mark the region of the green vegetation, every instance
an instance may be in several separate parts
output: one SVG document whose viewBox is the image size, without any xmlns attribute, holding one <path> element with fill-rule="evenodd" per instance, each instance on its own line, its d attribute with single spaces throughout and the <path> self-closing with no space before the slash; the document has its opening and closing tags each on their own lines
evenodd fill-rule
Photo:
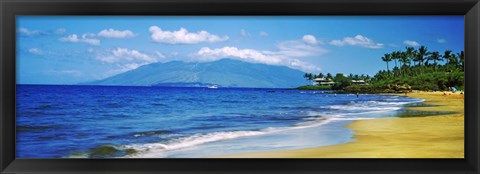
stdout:
<svg viewBox="0 0 480 174">
<path fill-rule="evenodd" d="M 465 56 L 463 51 L 455 54 L 448 50 L 444 51 L 443 54 L 437 51 L 429 52 L 426 46 L 422 46 L 417 49 L 410 47 L 406 47 L 405 51 L 396 51 L 384 55 L 379 59 L 386 63 L 386 70 L 382 70 L 372 77 L 365 75 L 353 75 L 345 76 L 339 72 L 334 78 L 329 72 L 327 75 L 321 73 L 317 75 L 307 73 L 303 76 L 308 80 L 312 82 L 317 78 L 321 78 L 325 80 L 330 80 L 334 82 L 333 86 L 319 85 L 303 86 L 296 89 L 332 89 L 347 93 L 382 93 L 407 92 L 413 90 L 448 90 L 450 86 L 460 90 L 464 90 L 464 68 Z M 393 69 L 389 64 L 394 61 Z M 357 83 L 353 83 L 353 80 L 357 81 Z M 363 81 L 358 84 L 358 80 Z"/>
<path fill-rule="evenodd" d="M 138 151 L 134 149 L 129 148 L 129 149 L 122 150 L 110 145 L 104 145 L 91 149 L 91 152 L 87 155 L 91 158 L 108 158 L 127 155 L 132 155 L 138 153 Z M 81 155 L 77 155 L 75 156 L 79 156 Z"/>
<path fill-rule="evenodd" d="M 121 151 L 112 146 L 106 145 L 102 145 L 104 146 L 100 146 L 93 149 L 90 155 L 90 157 L 97 158 L 106 157 L 110 157 L 114 155 L 115 154 L 120 152 Z"/>
</svg>

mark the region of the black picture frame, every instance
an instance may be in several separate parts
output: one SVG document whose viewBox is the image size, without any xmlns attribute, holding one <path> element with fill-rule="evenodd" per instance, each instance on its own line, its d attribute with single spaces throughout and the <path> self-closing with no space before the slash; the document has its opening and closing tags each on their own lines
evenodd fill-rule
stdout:
<svg viewBox="0 0 480 174">
<path fill-rule="evenodd" d="M 468 174 L 479 173 L 480 164 L 479 125 L 479 85 L 480 31 L 480 4 L 478 0 L 300 0 L 149 0 L 28 0 L 0 0 L 0 7 L 1 17 L 0 24 L 1 52 L 0 67 L 0 173 L 134 173 L 207 173 L 211 174 L 218 173 L 356 173 L 459 173 Z M 465 15 L 465 48 L 466 60 L 465 75 L 466 81 L 465 88 L 468 93 L 465 97 L 465 159 L 459 159 L 15 159 L 15 41 L 16 37 L 15 16 L 19 15 L 183 15 L 339 15 Z"/>
</svg>

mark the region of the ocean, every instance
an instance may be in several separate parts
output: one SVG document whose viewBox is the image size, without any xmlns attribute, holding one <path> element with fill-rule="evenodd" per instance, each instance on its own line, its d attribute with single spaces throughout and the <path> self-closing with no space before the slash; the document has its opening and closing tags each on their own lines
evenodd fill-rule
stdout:
<svg viewBox="0 0 480 174">
<path fill-rule="evenodd" d="M 358 96 L 350 94 L 333 94 L 328 91 L 307 91 L 284 89 L 223 88 L 214 89 L 199 87 L 134 87 L 112 86 L 38 85 L 16 85 L 16 158 L 198 158 L 239 153 L 286 149 L 295 149 L 339 144 L 353 141 L 353 131 L 343 126 L 355 120 L 400 116 L 406 105 L 423 102 L 421 100 L 401 96 L 370 94 L 362 94 Z"/>
</svg>

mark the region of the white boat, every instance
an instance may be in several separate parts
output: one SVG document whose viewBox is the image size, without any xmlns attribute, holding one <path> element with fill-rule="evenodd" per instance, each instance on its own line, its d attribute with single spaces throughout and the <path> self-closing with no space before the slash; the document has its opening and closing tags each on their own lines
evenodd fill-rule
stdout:
<svg viewBox="0 0 480 174">
<path fill-rule="evenodd" d="M 216 85 L 211 85 L 213 86 L 208 86 L 208 88 L 213 89 L 217 89 L 219 87 Z"/>
</svg>

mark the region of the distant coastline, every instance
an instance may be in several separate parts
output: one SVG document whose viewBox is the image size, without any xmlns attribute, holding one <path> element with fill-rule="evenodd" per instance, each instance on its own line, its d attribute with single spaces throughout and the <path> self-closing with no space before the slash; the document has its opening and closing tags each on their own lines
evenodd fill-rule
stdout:
<svg viewBox="0 0 480 174">
<path fill-rule="evenodd" d="M 292 89 L 299 90 L 325 90 L 329 92 L 329 93 L 346 94 L 357 94 L 355 93 L 364 94 L 383 94 L 390 93 L 399 94 L 412 92 L 412 90 L 410 86 L 406 85 L 398 85 L 394 84 L 396 85 L 389 85 L 385 87 L 365 86 L 366 87 L 360 86 L 361 87 L 355 86 L 350 86 L 347 88 L 342 89 L 334 90 L 329 86 L 324 86 L 310 85 L 302 86 Z"/>
<path fill-rule="evenodd" d="M 442 55 L 439 51 L 429 51 L 424 45 L 417 48 L 411 47 L 407 47 L 402 51 L 394 51 L 383 55 L 380 59 L 386 63 L 386 70 L 381 70 L 373 76 L 361 74 L 350 74 L 346 76 L 342 73 L 337 73 L 336 75 L 320 73 L 319 74 L 305 73 L 303 76 L 306 80 L 311 82 L 311 84 L 294 88 L 301 90 L 336 90 L 337 93 L 409 93 L 413 90 L 432 91 L 457 91 L 464 90 L 464 65 L 465 57 L 464 50 L 454 54 L 451 50 L 445 50 Z M 391 69 L 389 65 L 393 60 L 395 66 Z M 441 60 L 446 63 L 440 65 Z M 398 60 L 399 66 L 397 64 Z"/>
</svg>

